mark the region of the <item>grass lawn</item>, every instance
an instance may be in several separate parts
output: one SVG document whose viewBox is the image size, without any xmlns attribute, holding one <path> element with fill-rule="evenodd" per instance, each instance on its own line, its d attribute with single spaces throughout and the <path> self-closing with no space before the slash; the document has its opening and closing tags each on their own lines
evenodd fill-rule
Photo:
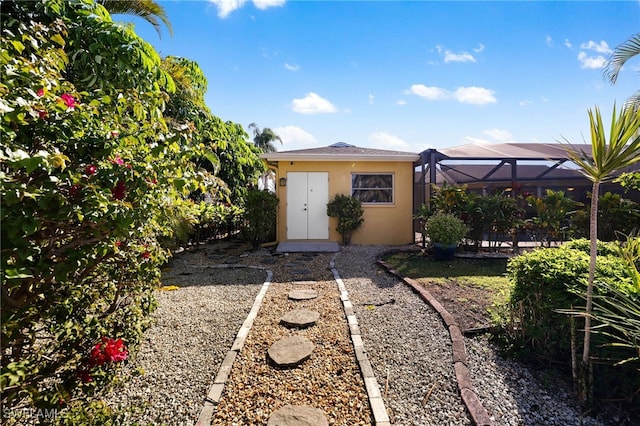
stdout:
<svg viewBox="0 0 640 426">
<path fill-rule="evenodd" d="M 383 259 L 394 267 L 402 276 L 413 278 L 434 294 L 460 322 L 470 327 L 475 323 L 481 322 L 477 317 L 479 313 L 486 315 L 485 321 L 489 323 L 489 317 L 496 313 L 497 308 L 507 302 L 512 286 L 505 274 L 508 259 L 500 258 L 455 258 L 450 261 L 438 261 L 427 255 L 417 252 L 403 252 L 387 256 Z M 465 321 L 462 316 L 476 315 L 475 321 Z"/>
</svg>

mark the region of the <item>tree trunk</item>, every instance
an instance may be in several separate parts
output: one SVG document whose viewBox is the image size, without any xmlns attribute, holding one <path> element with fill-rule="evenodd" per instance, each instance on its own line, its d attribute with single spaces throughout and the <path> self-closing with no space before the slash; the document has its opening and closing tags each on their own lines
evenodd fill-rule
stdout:
<svg viewBox="0 0 640 426">
<path fill-rule="evenodd" d="M 580 381 L 581 385 L 580 396 L 581 401 L 584 402 L 591 400 L 590 396 L 592 393 L 591 384 L 589 379 L 590 363 L 591 317 L 592 308 L 593 290 L 595 276 L 597 253 L 597 228 L 598 206 L 600 179 L 595 179 L 593 183 L 591 202 L 590 221 L 590 257 L 588 283 L 586 295 L 585 318 L 583 349 L 580 372 Z"/>
</svg>

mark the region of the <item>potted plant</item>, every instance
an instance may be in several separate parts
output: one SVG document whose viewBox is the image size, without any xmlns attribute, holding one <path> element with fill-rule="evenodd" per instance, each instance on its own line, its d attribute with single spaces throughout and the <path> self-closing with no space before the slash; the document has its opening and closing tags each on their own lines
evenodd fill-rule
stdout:
<svg viewBox="0 0 640 426">
<path fill-rule="evenodd" d="M 469 229 L 461 219 L 454 215 L 449 213 L 441 213 L 439 212 L 430 217 L 426 222 L 425 227 L 425 232 L 434 248 L 434 254 L 436 259 L 443 260 L 448 260 L 453 258 L 457 246 L 466 235 Z"/>
</svg>

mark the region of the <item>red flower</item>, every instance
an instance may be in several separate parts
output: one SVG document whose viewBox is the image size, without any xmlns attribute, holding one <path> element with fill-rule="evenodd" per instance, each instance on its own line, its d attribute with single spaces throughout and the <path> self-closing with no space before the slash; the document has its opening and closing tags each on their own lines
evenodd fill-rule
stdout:
<svg viewBox="0 0 640 426">
<path fill-rule="evenodd" d="M 142 258 L 147 259 L 149 259 L 151 255 L 152 254 L 148 251 L 146 251 L 141 254 Z"/>
<path fill-rule="evenodd" d="M 81 188 L 81 186 L 79 185 L 72 185 L 69 189 L 69 195 L 74 198 L 78 196 L 80 192 Z"/>
<path fill-rule="evenodd" d="M 93 165 L 94 164 L 90 164 L 85 167 L 85 174 L 89 175 L 94 175 L 97 171 L 97 166 Z"/>
<path fill-rule="evenodd" d="M 101 366 L 108 360 L 102 349 L 102 343 L 97 343 L 92 349 L 90 354 L 89 363 L 92 366 Z"/>
<path fill-rule="evenodd" d="M 40 88 L 37 92 L 37 96 L 40 97 L 44 96 L 45 93 L 44 88 Z"/>
<path fill-rule="evenodd" d="M 83 383 L 89 383 L 93 381 L 93 379 L 91 375 L 88 370 L 79 370 L 77 374 Z"/>
<path fill-rule="evenodd" d="M 111 190 L 113 198 L 117 200 L 122 200 L 125 198 L 126 194 L 126 187 L 124 182 L 122 181 L 118 181 L 115 187 L 114 186 Z"/>
<path fill-rule="evenodd" d="M 67 107 L 72 109 L 75 108 L 76 104 L 76 101 L 73 96 L 66 93 L 60 96 L 61 100 L 64 102 Z"/>
<path fill-rule="evenodd" d="M 122 339 L 118 338 L 118 340 L 108 339 L 104 347 L 104 354 L 108 361 L 113 362 L 120 362 L 126 360 L 128 356 L 128 352 L 126 348 Z"/>
<path fill-rule="evenodd" d="M 115 243 L 116 247 L 120 248 L 122 244 L 122 242 L 120 241 L 116 241 Z"/>
<path fill-rule="evenodd" d="M 112 138 L 117 138 L 119 135 L 119 131 L 115 130 L 114 130 L 110 132 Z"/>
<path fill-rule="evenodd" d="M 38 110 L 38 114 L 40 119 L 46 119 L 48 116 L 48 112 L 44 110 Z"/>
</svg>

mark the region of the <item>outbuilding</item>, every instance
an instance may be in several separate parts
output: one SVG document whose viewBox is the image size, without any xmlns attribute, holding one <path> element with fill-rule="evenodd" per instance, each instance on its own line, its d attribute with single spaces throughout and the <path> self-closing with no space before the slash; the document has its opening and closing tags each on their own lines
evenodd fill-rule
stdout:
<svg viewBox="0 0 640 426">
<path fill-rule="evenodd" d="M 327 217 L 327 204 L 338 194 L 350 195 L 361 200 L 364 213 L 364 224 L 354 233 L 351 243 L 358 244 L 400 245 L 414 242 L 413 209 L 414 163 L 420 159 L 420 154 L 398 151 L 364 148 L 340 142 L 326 147 L 267 153 L 260 155 L 275 173 L 276 194 L 279 199 L 277 234 L 279 242 L 327 241 L 332 242 L 341 242 L 340 234 L 336 231 L 337 219 Z"/>
</svg>

